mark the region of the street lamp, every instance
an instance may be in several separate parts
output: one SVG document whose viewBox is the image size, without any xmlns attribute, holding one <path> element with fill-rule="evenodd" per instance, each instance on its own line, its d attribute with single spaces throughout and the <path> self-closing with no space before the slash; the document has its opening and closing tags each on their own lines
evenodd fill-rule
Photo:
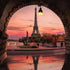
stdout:
<svg viewBox="0 0 70 70">
<path fill-rule="evenodd" d="M 41 6 L 40 5 L 39 14 L 40 15 L 44 14 L 43 13 Z"/>
</svg>

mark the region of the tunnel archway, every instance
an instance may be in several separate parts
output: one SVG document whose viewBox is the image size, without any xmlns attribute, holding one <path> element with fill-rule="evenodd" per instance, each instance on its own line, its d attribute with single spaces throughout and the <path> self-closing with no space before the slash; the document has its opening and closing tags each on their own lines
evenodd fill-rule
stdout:
<svg viewBox="0 0 70 70">
<path fill-rule="evenodd" d="M 56 0 L 58 1 L 54 0 L 55 1 L 47 0 L 49 1 L 43 0 L 44 1 L 40 0 L 41 1 L 37 0 L 39 1 L 35 0 L 34 1 L 32 0 L 17 0 L 19 1 L 13 0 L 15 1 L 10 0 L 9 1 L 5 1 L 4 5 L 5 5 L 2 10 L 1 14 L 0 23 L 0 32 L 1 38 L 0 36 L 1 43 L 0 41 L 1 46 L 1 50 L 0 55 L 1 56 L 0 60 L 1 64 L 5 59 L 7 57 L 6 54 L 6 45 L 7 37 L 8 37 L 6 33 L 5 33 L 7 25 L 7 21 L 8 22 L 10 18 L 13 14 L 15 12 L 22 7 L 29 5 L 40 5 L 40 4 L 51 9 L 52 10 L 60 17 L 63 23 L 65 30 L 66 36 L 65 40 L 66 48 L 66 53 L 69 54 L 70 52 L 70 40 L 69 35 L 70 37 L 69 29 L 70 31 L 69 19 L 69 15 L 68 14 L 70 11 L 68 8 L 69 4 L 66 0 L 64 1 Z"/>
</svg>

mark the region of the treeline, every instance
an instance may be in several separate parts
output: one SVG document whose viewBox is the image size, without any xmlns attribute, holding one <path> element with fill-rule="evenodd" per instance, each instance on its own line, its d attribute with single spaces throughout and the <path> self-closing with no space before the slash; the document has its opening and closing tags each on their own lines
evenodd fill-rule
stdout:
<svg viewBox="0 0 70 70">
<path fill-rule="evenodd" d="M 9 39 L 6 41 L 18 41 L 20 40 Z"/>
<path fill-rule="evenodd" d="M 64 40 L 65 36 L 65 34 L 59 35 L 61 34 L 55 35 L 53 35 L 45 33 L 41 36 L 39 37 L 29 37 L 28 40 L 28 42 L 32 42 L 41 43 L 56 43 L 57 40 Z M 24 43 L 27 39 L 26 37 L 21 37 L 23 38 L 19 39 L 19 42 L 23 42 Z"/>
</svg>

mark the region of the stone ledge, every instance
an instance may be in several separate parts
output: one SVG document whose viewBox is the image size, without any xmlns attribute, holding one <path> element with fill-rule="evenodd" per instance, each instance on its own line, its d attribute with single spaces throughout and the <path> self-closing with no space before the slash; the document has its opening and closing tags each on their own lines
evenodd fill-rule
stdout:
<svg viewBox="0 0 70 70">
<path fill-rule="evenodd" d="M 0 56 L 6 52 L 7 52 L 6 47 L 5 49 L 0 51 Z"/>
<path fill-rule="evenodd" d="M 7 57 L 7 53 L 5 52 L 4 54 L 0 56 L 0 66 L 1 66 L 3 62 Z"/>
</svg>

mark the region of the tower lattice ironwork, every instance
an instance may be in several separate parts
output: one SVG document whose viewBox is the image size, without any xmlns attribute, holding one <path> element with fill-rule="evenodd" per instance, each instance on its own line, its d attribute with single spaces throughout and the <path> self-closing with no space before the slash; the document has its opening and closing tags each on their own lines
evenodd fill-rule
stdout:
<svg viewBox="0 0 70 70">
<path fill-rule="evenodd" d="M 37 20 L 37 8 L 35 8 L 35 19 L 34 23 L 33 32 L 31 36 L 36 37 L 41 36 L 38 29 Z"/>
</svg>

